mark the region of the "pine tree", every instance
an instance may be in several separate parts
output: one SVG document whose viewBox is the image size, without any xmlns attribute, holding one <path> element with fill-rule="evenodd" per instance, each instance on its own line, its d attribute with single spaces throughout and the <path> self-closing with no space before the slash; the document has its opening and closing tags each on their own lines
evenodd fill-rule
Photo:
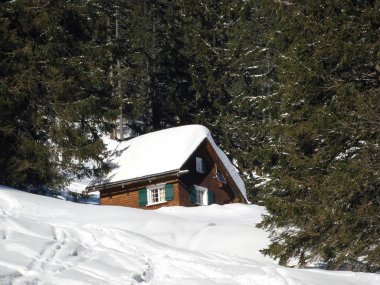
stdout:
<svg viewBox="0 0 380 285">
<path fill-rule="evenodd" d="M 255 180 L 250 179 L 252 170 L 264 171 L 269 169 L 273 164 L 274 151 L 268 147 L 271 139 L 270 132 L 271 126 L 274 122 L 274 114 L 279 101 L 278 96 L 274 96 L 275 80 L 273 56 L 273 51 L 270 40 L 266 38 L 268 31 L 272 29 L 272 9 L 266 7 L 267 1 L 205 1 L 194 7 L 190 1 L 184 1 L 183 10 L 185 39 L 184 54 L 189 60 L 190 64 L 189 72 L 191 76 L 191 90 L 195 93 L 187 103 L 189 112 L 193 121 L 207 126 L 212 132 L 219 145 L 233 158 L 237 160 L 240 170 L 246 173 L 250 199 L 259 199 L 252 194 L 258 189 L 254 189 Z"/>
<path fill-rule="evenodd" d="M 328 268 L 345 268 L 354 270 L 375 271 L 380 269 L 379 250 L 379 235 L 380 223 L 375 210 L 379 208 L 379 128 L 374 125 L 378 123 L 379 105 L 379 78 L 376 69 L 379 53 L 378 31 L 380 21 L 377 1 L 341 1 L 330 3 L 323 1 L 297 1 L 289 5 L 280 2 L 277 10 L 279 19 L 275 45 L 278 49 L 278 79 L 281 84 L 278 91 L 281 96 L 282 123 L 279 127 L 279 136 L 275 144 L 278 156 L 278 163 L 271 173 L 274 178 L 266 196 L 266 204 L 270 214 L 261 225 L 271 229 L 273 243 L 264 252 L 279 259 L 281 264 L 286 264 L 291 257 L 298 258 L 300 267 L 314 260 L 326 261 Z"/>
<path fill-rule="evenodd" d="M 132 5 L 131 6 L 134 18 L 131 24 L 129 33 L 132 44 L 133 56 L 133 64 L 130 69 L 134 74 L 132 90 L 133 94 L 128 100 L 129 107 L 128 108 L 132 115 L 133 120 L 143 120 L 145 125 L 143 132 L 160 129 L 177 124 L 176 118 L 182 117 L 183 113 L 181 109 L 182 104 L 181 100 L 182 94 L 187 92 L 186 65 L 186 59 L 180 55 L 183 42 L 179 16 L 179 6 L 174 2 L 161 0 L 159 1 L 141 1 Z M 127 55 L 130 60 L 131 56 Z"/>
<path fill-rule="evenodd" d="M 79 176 L 95 174 L 102 168 L 102 151 L 104 147 L 99 132 L 108 128 L 104 120 L 113 108 L 107 76 L 108 60 L 103 56 L 107 47 L 103 37 L 93 35 L 94 28 L 101 20 L 94 6 L 78 1 L 53 2 L 49 1 L 14 1 L 1 4 L 1 74 L 0 78 L 1 102 L 1 142 L 4 153 L 0 162 L 3 169 L 0 182 L 12 186 L 22 187 L 63 186 L 66 180 L 65 173 L 70 172 Z M 84 163 L 90 160 L 95 160 L 100 168 L 88 168 Z"/>
<path fill-rule="evenodd" d="M 251 200 L 256 202 L 260 199 L 258 195 L 260 188 L 255 186 L 259 182 L 252 177 L 256 172 L 261 175 L 269 172 L 276 163 L 276 154 L 272 146 L 278 123 L 280 97 L 276 94 L 277 83 L 275 61 L 275 49 L 273 39 L 269 36 L 274 24 L 273 10 L 269 1 L 243 1 L 234 9 L 235 15 L 228 27 L 227 33 L 229 40 L 228 46 L 230 62 L 228 63 L 229 69 L 229 81 L 227 89 L 231 99 L 222 117 L 225 131 L 225 147 L 238 162 L 240 170 L 245 173 L 247 189 Z"/>
<path fill-rule="evenodd" d="M 188 102 L 190 107 L 189 111 L 196 122 L 203 124 L 209 127 L 217 134 L 219 115 L 219 111 L 228 101 L 229 95 L 226 91 L 226 74 L 227 70 L 225 49 L 227 40 L 224 24 L 224 16 L 227 16 L 228 5 L 223 1 L 204 1 L 195 7 L 191 1 L 184 1 L 182 14 L 183 16 L 185 39 L 184 54 L 188 59 L 190 64 L 189 73 L 191 77 L 191 87 L 192 91 L 191 98 Z"/>
</svg>

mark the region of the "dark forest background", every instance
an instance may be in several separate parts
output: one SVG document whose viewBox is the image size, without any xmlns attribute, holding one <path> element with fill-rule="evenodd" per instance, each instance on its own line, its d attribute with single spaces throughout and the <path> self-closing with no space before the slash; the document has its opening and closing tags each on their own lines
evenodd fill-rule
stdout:
<svg viewBox="0 0 380 285">
<path fill-rule="evenodd" d="M 251 201 L 264 204 L 269 212 L 260 225 L 271 232 L 272 244 L 263 251 L 285 264 L 294 256 L 301 267 L 313 262 L 323 262 L 328 269 L 345 269 L 376 272 L 380 270 L 380 59 L 380 1 L 360 0 L 288 0 L 219 0 L 140 0 L 132 1 L 98 0 L 81 1 L 17 0 L 0 2 L 0 183 L 23 189 L 64 189 L 69 175 L 74 174 L 79 177 L 98 175 L 107 170 L 101 134 L 110 133 L 117 137 L 120 120 L 137 135 L 173 126 L 196 123 L 205 125 L 210 129 L 218 145 L 233 159 L 244 177 Z M 88 161 L 96 162 L 96 167 L 89 167 Z"/>
</svg>

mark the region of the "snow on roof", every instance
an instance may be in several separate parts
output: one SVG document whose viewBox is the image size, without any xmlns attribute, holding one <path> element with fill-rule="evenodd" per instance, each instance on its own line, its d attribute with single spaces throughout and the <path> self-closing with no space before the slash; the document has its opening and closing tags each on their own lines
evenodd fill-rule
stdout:
<svg viewBox="0 0 380 285">
<path fill-rule="evenodd" d="M 118 143 L 112 154 L 110 159 L 111 171 L 105 178 L 100 181 L 94 181 L 93 185 L 98 184 L 110 183 L 138 178 L 156 174 L 179 170 L 182 166 L 202 142 L 206 137 L 215 150 L 234 181 L 245 198 L 247 198 L 244 183 L 237 171 L 227 157 L 216 145 L 209 130 L 205 127 L 200 125 L 189 125 L 166 129 L 150 133 L 122 142 Z"/>
</svg>

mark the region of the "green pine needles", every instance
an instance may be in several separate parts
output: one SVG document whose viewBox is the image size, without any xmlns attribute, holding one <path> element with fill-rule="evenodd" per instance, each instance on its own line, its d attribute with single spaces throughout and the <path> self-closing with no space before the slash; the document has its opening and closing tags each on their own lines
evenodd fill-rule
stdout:
<svg viewBox="0 0 380 285">
<path fill-rule="evenodd" d="M 336 1 L 309 0 L 305 1 L 241 0 L 218 1 L 160 0 L 120 1 L 113 0 L 69 1 L 2 1 L 0 10 L 0 183 L 20 187 L 64 187 L 69 173 L 79 176 L 97 175 L 108 169 L 104 163 L 104 148 L 100 135 L 113 130 L 119 116 L 138 134 L 182 124 L 199 123 L 208 127 L 219 145 L 235 162 L 245 177 L 250 200 L 266 205 L 268 214 L 260 225 L 271 233 L 271 245 L 262 251 L 285 265 L 296 260 L 299 266 L 321 263 L 329 269 L 345 269 L 375 272 L 380 270 L 380 150 L 379 144 L 380 120 L 379 1 L 340 0 Z M 94 167 L 89 167 L 88 161 L 96 162 Z M 256 174 L 264 176 L 261 181 Z"/>
<path fill-rule="evenodd" d="M 281 97 L 281 111 L 284 115 L 278 128 L 279 138 L 274 144 L 280 159 L 271 172 L 274 178 L 264 194 L 264 200 L 270 213 L 260 225 L 270 230 L 273 243 L 263 252 L 279 259 L 281 264 L 287 264 L 290 259 L 296 257 L 300 266 L 305 266 L 313 262 L 325 262 L 330 269 L 344 269 L 377 272 L 380 268 L 380 221 L 378 211 L 380 207 L 380 151 L 379 146 L 380 120 L 379 71 L 375 69 L 379 61 L 379 26 L 380 22 L 379 5 L 378 1 L 336 1 L 330 4 L 323 1 L 296 2 L 291 5 L 277 6 L 278 27 L 273 36 L 274 45 L 279 48 L 277 70 L 279 86 L 278 91 Z"/>
<path fill-rule="evenodd" d="M 0 162 L 0 183 L 20 187 L 62 187 L 65 183 L 65 173 L 68 171 L 79 176 L 93 175 L 102 168 L 103 160 L 102 154 L 103 146 L 99 133 L 107 129 L 106 119 L 115 107 L 111 95 L 111 88 L 106 75 L 110 64 L 104 55 L 108 49 L 106 39 L 94 35 L 94 30 L 101 19 L 91 5 L 84 5 L 77 1 L 13 1 L 0 4 L 1 23 L 0 66 L 0 107 L 1 111 L 0 130 L 1 157 Z M 90 160 L 94 161 L 99 165 L 93 169 L 84 164 Z"/>
</svg>

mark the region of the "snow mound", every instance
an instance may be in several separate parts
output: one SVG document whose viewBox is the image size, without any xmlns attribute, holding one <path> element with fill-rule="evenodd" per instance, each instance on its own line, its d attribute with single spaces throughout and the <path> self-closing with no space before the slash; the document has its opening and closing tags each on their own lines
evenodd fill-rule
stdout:
<svg viewBox="0 0 380 285">
<path fill-rule="evenodd" d="M 371 285 L 380 284 L 380 275 L 348 272 L 290 269 L 276 265 L 273 261 L 262 256 L 258 250 L 267 244 L 268 240 L 265 232 L 254 227 L 265 211 L 261 206 L 234 204 L 229 205 L 188 208 L 180 207 L 164 208 L 154 211 L 117 207 L 79 204 L 31 194 L 0 186 L 0 284 L 91 284 L 210 285 L 307 285 Z"/>
</svg>

